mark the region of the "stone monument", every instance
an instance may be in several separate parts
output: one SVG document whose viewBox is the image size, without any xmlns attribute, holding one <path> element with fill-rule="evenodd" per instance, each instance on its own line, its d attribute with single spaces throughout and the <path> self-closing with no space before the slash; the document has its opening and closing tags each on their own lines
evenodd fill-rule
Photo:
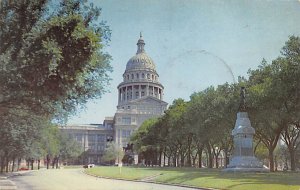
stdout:
<svg viewBox="0 0 300 190">
<path fill-rule="evenodd" d="M 241 87 L 241 99 L 234 129 L 232 130 L 232 134 L 234 141 L 234 151 L 229 164 L 223 171 L 228 172 L 268 172 L 269 170 L 263 167 L 263 164 L 254 156 L 253 147 L 253 136 L 255 133 L 255 129 L 251 125 L 246 108 L 246 101 L 245 96 L 246 94 L 245 87 Z"/>
</svg>

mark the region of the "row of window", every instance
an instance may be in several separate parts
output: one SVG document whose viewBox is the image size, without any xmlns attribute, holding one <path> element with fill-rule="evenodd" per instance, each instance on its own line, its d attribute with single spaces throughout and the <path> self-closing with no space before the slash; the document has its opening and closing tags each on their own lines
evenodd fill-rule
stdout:
<svg viewBox="0 0 300 190">
<path fill-rule="evenodd" d="M 133 74 L 134 73 L 130 74 L 132 75 L 128 74 L 125 76 L 124 75 L 124 80 L 127 80 L 125 79 L 129 80 L 132 79 L 130 80 L 137 79 L 141 79 L 139 78 L 144 79 L 146 78 L 150 80 L 151 79 L 156 81 L 157 80 L 157 76 L 149 73 L 145 74 L 146 73 L 139 74 L 141 73 L 137 73 Z"/>
<path fill-rule="evenodd" d="M 104 151 L 105 150 L 105 146 L 103 145 L 98 145 L 98 146 L 94 144 L 90 144 L 92 145 L 89 145 L 88 149 L 92 152 L 100 151 Z"/>
<path fill-rule="evenodd" d="M 106 135 L 104 134 L 89 134 L 87 137 L 89 142 L 93 142 L 95 141 L 102 142 L 106 142 Z M 84 134 L 75 134 L 74 137 L 76 141 L 81 142 L 83 140 L 84 136 Z"/>
<path fill-rule="evenodd" d="M 118 123 L 121 124 L 119 123 L 126 125 L 130 125 L 131 123 L 135 123 L 136 121 L 136 120 L 133 116 L 132 118 L 130 117 L 118 117 L 117 120 Z M 130 108 L 131 107 L 127 108 L 130 109 Z"/>
</svg>

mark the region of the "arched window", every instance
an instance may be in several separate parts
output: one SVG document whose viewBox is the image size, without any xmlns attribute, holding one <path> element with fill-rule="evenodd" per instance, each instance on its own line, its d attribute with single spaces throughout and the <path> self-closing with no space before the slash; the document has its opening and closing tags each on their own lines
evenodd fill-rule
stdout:
<svg viewBox="0 0 300 190">
<path fill-rule="evenodd" d="M 143 72 L 142 74 L 142 78 L 145 78 L 145 74 Z"/>
<path fill-rule="evenodd" d="M 131 79 L 134 79 L 134 74 L 131 74 Z"/>
<path fill-rule="evenodd" d="M 139 73 L 137 73 L 136 76 L 137 79 L 139 79 Z"/>
<path fill-rule="evenodd" d="M 150 75 L 152 76 L 152 80 L 154 80 L 154 75 Z"/>
<path fill-rule="evenodd" d="M 147 77 L 149 80 L 150 78 L 150 74 L 148 72 Z"/>
<path fill-rule="evenodd" d="M 127 75 L 127 80 L 129 80 L 129 75 Z"/>
</svg>

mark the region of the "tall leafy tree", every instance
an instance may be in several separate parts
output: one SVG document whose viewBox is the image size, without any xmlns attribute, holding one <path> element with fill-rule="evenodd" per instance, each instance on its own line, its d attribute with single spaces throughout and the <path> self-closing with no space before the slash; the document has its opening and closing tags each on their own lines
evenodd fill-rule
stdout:
<svg viewBox="0 0 300 190">
<path fill-rule="evenodd" d="M 105 91 L 110 79 L 107 73 L 112 70 L 109 64 L 110 56 L 102 49 L 109 42 L 110 30 L 104 23 L 98 20 L 101 9 L 96 7 L 84 0 L 69 0 L 53 1 L 43 0 L 11 1 L 5 0 L 0 2 L 0 94 L 0 116 L 1 124 L 0 129 L 5 137 L 1 138 L 1 144 L 10 144 L 0 148 L 0 159 L 3 163 L 12 158 L 5 158 L 8 146 L 10 151 L 19 152 L 19 156 L 23 155 L 23 152 L 27 152 L 35 138 L 32 132 L 40 129 L 38 124 L 67 119 L 68 115 L 74 113 L 76 108 L 85 104 L 88 99 L 100 97 Z M 20 140 L 9 143 L 17 136 Z M 28 144 L 27 148 L 23 147 Z"/>
</svg>

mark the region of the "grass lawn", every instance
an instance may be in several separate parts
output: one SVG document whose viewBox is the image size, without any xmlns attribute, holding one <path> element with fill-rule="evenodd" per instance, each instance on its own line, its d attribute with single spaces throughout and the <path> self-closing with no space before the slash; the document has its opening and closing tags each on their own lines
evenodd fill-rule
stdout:
<svg viewBox="0 0 300 190">
<path fill-rule="evenodd" d="M 300 173 L 284 173 L 280 172 L 272 173 L 224 173 L 216 169 L 207 169 L 185 168 L 146 168 L 126 167 L 122 167 L 121 174 L 118 167 L 94 167 L 96 168 L 86 169 L 86 172 L 95 175 L 104 177 L 119 178 L 133 180 L 140 180 L 152 176 L 156 176 L 151 180 L 169 184 L 181 184 L 190 185 L 198 187 L 206 187 L 219 189 L 242 190 L 300 190 Z"/>
</svg>

